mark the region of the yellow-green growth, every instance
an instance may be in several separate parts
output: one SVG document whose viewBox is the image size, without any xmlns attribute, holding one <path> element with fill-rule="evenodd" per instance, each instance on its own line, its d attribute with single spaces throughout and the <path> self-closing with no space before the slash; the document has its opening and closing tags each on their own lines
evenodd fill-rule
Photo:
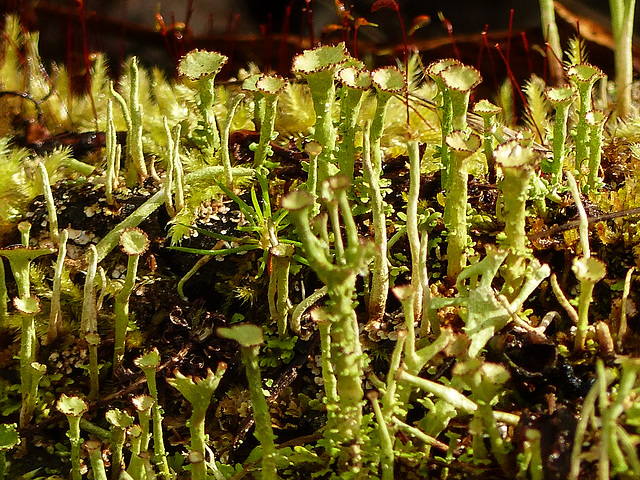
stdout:
<svg viewBox="0 0 640 480">
<path fill-rule="evenodd" d="M 468 157 L 480 148 L 481 140 L 477 134 L 468 134 L 462 131 L 455 131 L 447 136 L 446 143 L 451 152 L 450 163 L 450 175 L 444 214 L 445 222 L 448 231 L 447 262 L 447 275 L 450 281 L 454 281 L 467 263 L 468 230 L 467 223 L 468 197 L 467 187 L 468 181 Z"/>
<path fill-rule="evenodd" d="M 277 132 L 274 131 L 277 109 L 277 105 L 279 97 L 287 86 L 287 81 L 279 76 L 269 76 L 265 75 L 258 80 L 255 85 L 258 92 L 260 92 L 263 98 L 264 111 L 260 127 L 260 139 L 255 152 L 254 161 L 254 167 L 258 168 L 262 166 L 267 158 L 273 154 L 269 143 L 277 137 Z"/>
<path fill-rule="evenodd" d="M 592 110 L 592 90 L 595 82 L 605 76 L 603 72 L 598 67 L 585 63 L 575 65 L 571 66 L 567 72 L 567 76 L 579 93 L 579 100 L 578 123 L 576 127 L 575 142 L 576 146 L 575 155 L 575 166 L 578 171 L 581 171 L 582 162 L 588 158 L 589 154 L 589 130 L 586 118 L 587 113 Z"/>
<path fill-rule="evenodd" d="M 217 150 L 220 146 L 220 135 L 218 129 L 214 112 L 214 107 L 216 99 L 215 90 L 215 77 L 226 63 L 229 58 L 217 52 L 210 52 L 196 49 L 185 55 L 180 61 L 178 68 L 178 73 L 197 83 L 199 98 L 198 106 L 204 125 L 205 135 L 210 148 Z"/>
<path fill-rule="evenodd" d="M 115 296 L 115 335 L 114 348 L 113 371 L 115 374 L 122 364 L 125 351 L 125 345 L 126 335 L 129 319 L 129 299 L 135 285 L 138 265 L 140 256 L 147 251 L 149 244 L 148 236 L 141 230 L 137 228 L 130 228 L 123 231 L 120 237 L 120 244 L 124 253 L 128 256 L 127 272 L 123 286 L 120 292 Z"/>
<path fill-rule="evenodd" d="M 154 400 L 153 407 L 153 429 L 154 453 L 160 466 L 160 474 L 165 478 L 169 478 L 170 472 L 166 456 L 166 451 L 163 436 L 163 410 L 159 402 L 156 376 L 161 360 L 158 350 L 154 348 L 142 356 L 134 360 L 134 364 L 143 370 L 151 398 Z"/>
<path fill-rule="evenodd" d="M 69 424 L 69 430 L 67 434 L 71 444 L 72 480 L 82 480 L 80 457 L 82 442 L 80 431 L 80 422 L 82 415 L 88 411 L 88 405 L 82 398 L 75 396 L 68 397 L 64 392 L 56 404 L 56 408 L 67 417 Z"/>
<path fill-rule="evenodd" d="M 205 417 L 214 393 L 227 368 L 226 363 L 220 362 L 215 373 L 208 368 L 206 378 L 186 377 L 176 370 L 173 378 L 167 378 L 167 383 L 178 390 L 192 406 L 192 413 L 187 423 L 191 436 L 191 441 L 189 457 L 191 461 L 191 479 L 196 480 L 207 480 L 207 466 L 204 460 L 206 452 L 206 444 Z M 276 478 L 272 476 L 267 478 Z"/>
<path fill-rule="evenodd" d="M 336 135 L 332 115 L 335 98 L 335 88 L 334 77 L 337 71 L 349 57 L 344 42 L 334 46 L 323 46 L 310 50 L 305 51 L 294 58 L 292 68 L 292 74 L 304 77 L 309 86 L 313 101 L 316 118 L 315 122 L 313 139 L 321 145 L 322 151 L 318 159 L 318 179 L 320 183 L 329 177 L 332 172 L 329 166 L 333 164 Z"/>
<path fill-rule="evenodd" d="M 570 87 L 556 87 L 545 90 L 545 95 L 556 111 L 553 135 L 553 160 L 549 169 L 551 176 L 551 183 L 552 187 L 558 186 L 562 180 L 562 176 L 564 161 L 567 149 L 566 145 L 567 131 L 567 125 L 569 110 L 577 95 L 574 89 Z"/>
<path fill-rule="evenodd" d="M 240 345 L 243 363 L 249 387 L 255 425 L 255 435 L 263 449 L 262 462 L 262 479 L 277 479 L 277 454 L 274 440 L 275 436 L 271 424 L 271 418 L 268 405 L 264 396 L 258 355 L 261 346 L 264 342 L 262 328 L 256 325 L 246 324 L 241 324 L 226 328 L 219 328 L 217 332 L 219 336 L 237 341 Z"/>
<path fill-rule="evenodd" d="M 504 177 L 499 186 L 501 191 L 502 213 L 505 223 L 504 231 L 505 237 L 502 246 L 510 251 L 505 262 L 502 273 L 505 282 L 502 291 L 510 301 L 513 301 L 524 279 L 524 274 L 530 251 L 527 247 L 528 240 L 526 234 L 526 205 L 531 178 L 539 164 L 539 154 L 530 147 L 524 147 L 514 140 L 500 146 L 495 151 L 497 164 L 501 167 Z"/>
</svg>

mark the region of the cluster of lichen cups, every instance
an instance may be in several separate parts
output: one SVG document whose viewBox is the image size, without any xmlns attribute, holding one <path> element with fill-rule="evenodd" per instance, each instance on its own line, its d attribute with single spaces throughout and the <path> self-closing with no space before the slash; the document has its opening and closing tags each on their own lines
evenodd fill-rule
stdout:
<svg viewBox="0 0 640 480">
<path fill-rule="evenodd" d="M 194 51 L 182 58 L 174 111 L 196 105 L 195 119 L 166 111 L 154 126 L 146 125 L 140 85 L 142 75 L 134 58 L 126 64 L 126 81 L 100 91 L 106 135 L 106 166 L 102 180 L 109 205 L 124 185 L 140 184 L 156 173 L 153 161 L 144 163 L 151 136 L 158 139 L 165 167 L 160 190 L 86 252 L 81 332 L 89 352 L 90 401 L 101 395 L 97 315 L 108 286 L 101 263 L 119 243 L 128 259 L 124 281 L 114 296 L 113 375 L 126 364 L 130 298 L 137 281 L 139 260 L 150 244 L 139 224 L 163 204 L 174 219 L 174 239 L 181 224 L 192 221 L 201 198 L 195 193 L 204 184 L 214 185 L 216 196 L 225 195 L 238 204 L 254 237 L 245 237 L 239 245 L 199 253 L 207 257 L 262 249 L 263 265 L 270 261 L 268 310 L 277 336 L 302 335 L 300 320 L 306 313 L 320 334 L 323 395 L 327 421 L 317 446 L 298 446 L 300 458 L 321 458 L 342 479 L 370 475 L 392 480 L 396 458 L 429 454 L 433 448 L 453 452 L 459 446 L 453 434 L 447 446 L 439 438 L 456 415 L 470 418 L 473 457 L 478 463 L 493 458 L 506 473 L 512 471 L 509 442 L 500 425 L 517 426 L 520 417 L 495 407 L 509 377 L 506 367 L 486 361 L 482 354 L 491 337 L 510 324 L 544 338 L 544 325 L 537 326 L 522 308 L 551 271 L 532 256 L 525 231 L 529 192 L 542 164 L 547 174 L 537 197 L 553 200 L 568 186 L 581 209 L 579 188 L 596 193 L 605 115 L 592 108 L 593 85 L 603 74 L 592 65 L 577 63 L 567 69 L 570 85 L 548 89 L 544 94 L 555 110 L 551 160 L 524 138 L 505 141 L 498 119 L 501 109 L 483 99 L 471 110 L 483 119 L 483 130 L 475 134 L 467 122 L 470 93 L 482 81 L 478 71 L 451 59 L 434 62 L 424 71 L 434 80 L 422 88 L 435 96 L 437 113 L 417 112 L 441 121 L 439 158 L 445 195 L 443 217 L 447 238 L 447 281 L 455 287 L 455 296 L 440 297 L 430 288 L 427 264 L 431 216 L 419 211 L 421 159 L 417 140 L 405 142 L 410 165 L 410 184 L 405 212 L 395 212 L 384 200 L 384 135 L 390 124 L 411 130 L 412 118 L 389 120 L 388 109 L 400 112 L 409 74 L 389 66 L 370 72 L 340 44 L 307 50 L 294 59 L 292 72 L 307 83 L 316 118 L 306 137 L 306 180 L 281 199 L 281 210 L 272 211 L 267 178 L 275 161 L 271 142 L 277 139 L 278 105 L 291 100 L 289 82 L 277 76 L 249 74 L 242 84 L 244 91 L 229 99 L 224 120 L 215 105 L 229 92 L 216 86 L 214 80 L 227 58 L 216 52 Z M 68 420 L 72 479 L 80 480 L 82 445 L 87 453 L 94 478 L 108 478 L 102 456 L 103 443 L 111 445 L 111 478 L 170 478 L 176 474 L 168 464 L 156 378 L 161 355 L 154 348 L 134 361 L 145 377 L 149 393 L 131 399 L 138 421 L 125 410 L 111 409 L 105 415 L 109 431 L 82 419 L 90 407 L 81 396 L 62 394 L 55 406 Z M 40 300 L 30 292 L 29 268 L 35 257 L 56 252 L 55 248 L 29 247 L 29 225 L 22 223 L 22 246 L 3 248 L 19 291 L 12 304 L 22 319 L 20 366 L 22 405 L 20 427 L 28 425 L 38 407 L 38 385 L 47 368 L 37 362 L 36 316 L 40 311 Z M 596 421 L 595 401 L 604 428 L 599 441 L 617 455 L 601 454 L 601 476 L 610 470 L 640 474 L 640 464 L 630 436 L 620 425 L 622 404 L 630 398 L 639 369 L 636 360 L 623 360 L 617 397 L 607 393 L 607 372 L 599 363 L 597 382 L 585 401 L 577 435 L 584 437 L 588 419 Z M 276 446 L 258 358 L 268 325 L 242 324 L 218 329 L 218 336 L 239 342 L 248 381 L 263 479 L 277 478 L 278 471 L 290 467 L 285 454 Z M 227 368 L 223 362 L 199 379 L 176 371 L 167 380 L 191 405 L 188 459 L 191 479 L 228 478 L 236 472 L 216 460 L 207 442 L 205 418 L 214 394 Z M 499 180 L 498 216 L 505 225 L 498 247 L 487 246 L 482 259 L 476 255 L 469 237 L 468 172 L 483 152 L 489 176 Z M 384 320 L 390 290 L 400 301 L 404 318 L 384 379 L 368 369 L 369 357 L 362 343 L 357 305 L 363 297 L 370 326 Z M 590 340 L 589 311 L 594 285 L 606 275 L 604 264 L 590 256 L 586 216 L 580 227 L 582 256 L 572 266 L 580 285 L 577 312 L 551 277 L 556 295 L 576 325 L 574 351 L 581 352 Z M 60 305 L 61 279 L 65 265 L 67 230 L 59 230 L 47 171 L 42 162 L 39 167 L 50 228 L 50 239 L 59 251 L 53 278 L 48 344 L 70 329 Z M 249 112 L 260 134 L 251 167 L 232 167 L 228 142 L 234 119 Z M 400 234 L 406 234 L 410 250 L 409 285 L 393 285 L 387 228 L 401 213 L 407 221 Z M 293 305 L 289 297 L 292 265 L 296 262 L 308 265 L 325 285 Z M 539 431 L 530 428 L 525 439 L 532 452 L 519 459 L 519 474 L 541 479 Z M 447 348 L 458 358 L 450 381 L 432 381 L 419 376 Z M 0 479 L 5 468 L 4 452 L 20 443 L 15 426 L 0 424 Z M 578 99 L 573 168 L 579 183 L 567 169 L 569 118 Z M 463 334 L 440 324 L 439 311 L 455 306 L 465 325 Z M 407 414 L 416 391 L 427 411 L 419 426 L 408 423 Z M 364 238 L 353 216 L 355 207 L 369 214 L 374 238 Z M 126 169 L 120 173 L 120 146 L 116 138 L 117 120 L 127 128 Z M 238 185 L 256 178 L 261 196 L 252 188 L 252 206 L 240 199 Z M 8 317 L 4 265 L 0 262 L 0 318 Z M 576 441 L 571 461 L 573 479 L 577 477 L 582 453 Z M 196 158 L 182 143 L 186 137 L 198 146 Z M 202 261 L 179 284 L 179 293 L 196 272 Z M 213 233 L 219 241 L 238 242 L 237 238 Z M 357 291 L 357 277 L 364 278 L 365 292 Z M 84 444 L 81 428 L 93 436 Z M 114 113 L 113 102 L 120 106 L 120 118 Z M 376 107 L 366 111 L 365 98 Z M 356 168 L 356 159 L 362 159 L 362 172 Z M 365 396 L 365 371 L 370 385 Z"/>
</svg>

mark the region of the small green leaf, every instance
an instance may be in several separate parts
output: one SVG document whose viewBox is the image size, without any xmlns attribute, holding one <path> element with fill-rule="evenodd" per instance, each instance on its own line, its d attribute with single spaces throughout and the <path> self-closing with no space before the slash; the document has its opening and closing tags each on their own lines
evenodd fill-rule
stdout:
<svg viewBox="0 0 640 480">
<path fill-rule="evenodd" d="M 86 402 L 81 398 L 77 396 L 68 396 L 63 393 L 57 403 L 56 408 L 62 413 L 67 416 L 80 417 L 88 411 L 88 406 Z"/>
<path fill-rule="evenodd" d="M 287 84 L 287 81 L 283 78 L 278 76 L 264 75 L 257 81 L 255 85 L 257 90 L 261 92 L 266 95 L 270 95 L 274 96 L 279 94 L 283 91 Z"/>
<path fill-rule="evenodd" d="M 16 446 L 20 444 L 20 436 L 17 430 L 17 424 L 0 424 L 0 451 L 6 451 L 10 450 Z"/>
<path fill-rule="evenodd" d="M 446 87 L 453 90 L 464 91 L 470 91 L 482 82 L 482 77 L 476 68 L 466 65 L 452 65 L 442 71 L 440 75 Z"/>
<path fill-rule="evenodd" d="M 283 208 L 289 211 L 295 211 L 304 209 L 313 205 L 313 197 L 307 192 L 303 190 L 296 190 L 291 192 L 282 198 L 281 204 Z"/>
<path fill-rule="evenodd" d="M 191 79 L 196 80 L 202 77 L 216 75 L 226 63 L 229 58 L 217 52 L 211 52 L 203 50 L 193 50 L 185 55 L 180 61 L 178 69 L 180 75 L 184 75 Z"/>
<path fill-rule="evenodd" d="M 38 298 L 33 296 L 22 298 L 15 297 L 13 300 L 14 307 L 22 313 L 29 315 L 34 315 L 40 312 L 40 302 Z"/>
<path fill-rule="evenodd" d="M 297 74 L 307 75 L 329 69 L 334 68 L 347 60 L 348 56 L 345 44 L 341 43 L 334 46 L 325 45 L 314 49 L 305 51 L 294 58 L 292 69 L 292 73 Z"/>
<path fill-rule="evenodd" d="M 405 87 L 405 79 L 403 74 L 395 67 L 383 67 L 372 72 L 372 79 L 373 83 L 377 89 L 387 92 L 396 93 L 401 92 Z"/>
<path fill-rule="evenodd" d="M 157 348 L 152 349 L 143 355 L 135 359 L 134 362 L 135 365 L 142 369 L 149 368 L 156 368 L 160 365 L 160 361 L 161 361 L 159 352 Z"/>
<path fill-rule="evenodd" d="M 108 422 L 114 426 L 123 429 L 129 428 L 133 424 L 134 418 L 125 411 L 118 409 L 112 409 L 106 412 L 105 416 Z"/>
<path fill-rule="evenodd" d="M 263 334 L 262 330 L 259 326 L 251 324 L 238 324 L 231 327 L 222 327 L 217 329 L 217 333 L 221 337 L 237 341 L 242 347 L 249 347 L 263 344 Z"/>
<path fill-rule="evenodd" d="M 606 267 L 603 261 L 593 257 L 584 258 L 586 257 L 582 257 L 580 258 L 574 259 L 572 269 L 580 282 L 596 283 L 604 278 L 606 274 Z"/>
<path fill-rule="evenodd" d="M 120 244 L 123 252 L 129 255 L 141 255 L 146 252 L 149 246 L 149 239 L 146 233 L 137 227 L 131 227 L 133 228 L 128 228 L 123 231 L 120 236 Z"/>
</svg>

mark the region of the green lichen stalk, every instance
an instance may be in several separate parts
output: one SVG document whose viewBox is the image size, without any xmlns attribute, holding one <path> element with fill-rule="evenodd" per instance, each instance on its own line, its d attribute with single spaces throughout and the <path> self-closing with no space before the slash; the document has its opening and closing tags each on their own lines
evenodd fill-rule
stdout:
<svg viewBox="0 0 640 480">
<path fill-rule="evenodd" d="M 82 415 L 88 411 L 88 406 L 84 400 L 76 396 L 67 397 L 69 396 L 62 394 L 55 407 L 68 418 L 69 426 L 69 430 L 67 434 L 71 444 L 71 453 L 72 475 L 73 480 L 82 480 L 80 457 L 82 442 L 80 431 L 80 422 Z"/>
<path fill-rule="evenodd" d="M 447 261 L 447 277 L 453 282 L 467 264 L 467 253 L 468 233 L 467 220 L 468 198 L 467 188 L 468 180 L 468 171 L 467 158 L 481 146 L 481 138 L 475 134 L 470 134 L 460 131 L 455 131 L 446 137 L 446 143 L 451 152 L 450 165 L 450 174 L 444 217 L 448 232 Z"/>
<path fill-rule="evenodd" d="M 30 385 L 22 410 L 21 408 L 20 421 L 21 425 L 26 425 L 32 418 L 37 404 L 39 384 L 47 369 L 46 366 L 36 362 L 32 362 L 30 366 L 31 371 L 30 376 Z"/>
<path fill-rule="evenodd" d="M 223 128 L 221 138 L 221 150 L 220 148 L 221 161 L 223 165 L 225 173 L 225 182 L 228 188 L 232 188 L 233 184 L 233 171 L 230 158 L 229 143 L 229 137 L 234 114 L 239 105 L 244 98 L 244 94 L 240 93 L 234 99 L 229 109 L 226 121 Z"/>
<path fill-rule="evenodd" d="M 93 477 L 96 480 L 107 480 L 107 476 L 104 462 L 102 456 L 102 443 L 98 440 L 89 440 L 84 443 L 84 447 L 89 454 Z"/>
<path fill-rule="evenodd" d="M 194 460 L 191 465 L 191 479 L 196 480 L 207 480 L 207 475 L 205 458 L 206 444 L 205 417 L 213 395 L 228 366 L 224 363 L 220 362 L 215 373 L 208 369 L 206 378 L 198 378 L 186 377 L 178 371 L 174 372 L 174 378 L 168 378 L 167 382 L 181 393 L 192 406 L 192 413 L 187 423 L 191 434 L 190 459 Z"/>
<path fill-rule="evenodd" d="M 503 292 L 510 301 L 514 299 L 524 279 L 527 259 L 530 253 L 527 248 L 526 223 L 526 204 L 531 178 L 539 163 L 539 155 L 531 148 L 522 146 L 515 140 L 499 146 L 495 153 L 497 164 L 501 167 L 504 177 L 499 186 L 501 191 L 502 213 L 505 223 L 504 231 L 506 236 L 502 245 L 510 251 L 505 262 L 502 275 L 505 280 Z"/>
<path fill-rule="evenodd" d="M 307 259 L 319 278 L 326 284 L 330 300 L 329 304 L 324 310 L 330 322 L 331 348 L 330 356 L 333 370 L 336 376 L 338 407 L 328 405 L 328 425 L 325 431 L 325 438 L 339 449 L 339 457 L 343 470 L 359 471 L 360 456 L 363 397 L 362 377 L 365 360 L 359 338 L 359 331 L 354 306 L 355 285 L 356 277 L 370 261 L 373 253 L 371 244 L 359 238 L 346 194 L 349 182 L 345 176 L 334 177 L 324 184 L 323 203 L 329 211 L 330 221 L 336 238 L 335 257 L 331 255 L 326 241 L 329 237 L 325 224 L 318 237 L 311 231 L 309 213 L 314 201 L 308 193 L 301 191 L 292 192 L 283 199 L 282 206 L 289 211 Z M 346 248 L 342 245 L 340 224 L 338 214 L 342 217 L 347 240 Z"/>
<path fill-rule="evenodd" d="M 370 129 L 370 122 L 367 121 L 364 128 L 362 160 L 364 178 L 369 185 L 374 233 L 375 255 L 371 275 L 372 275 L 370 288 L 368 309 L 369 321 L 377 321 L 382 319 L 386 308 L 389 286 L 389 268 L 387 256 L 388 244 L 386 225 L 386 216 L 384 212 L 384 203 L 380 187 L 380 172 L 374 166 L 371 156 L 371 144 L 369 139 Z"/>
<path fill-rule="evenodd" d="M 611 15 L 613 36 L 615 44 L 614 53 L 617 94 L 616 111 L 618 118 L 624 119 L 632 112 L 632 98 L 631 94 L 633 77 L 633 63 L 632 50 L 635 8 L 636 0 L 609 0 Z"/>
<path fill-rule="evenodd" d="M 149 244 L 149 240 L 147 236 L 141 229 L 134 228 L 124 230 L 121 235 L 120 242 L 123 250 L 128 256 L 127 272 L 123 286 L 120 292 L 116 295 L 114 308 L 115 314 L 115 334 L 113 367 L 114 375 L 120 367 L 124 356 L 126 335 L 129 319 L 129 299 L 135 285 L 138 265 L 140 256 L 148 249 Z"/>
<path fill-rule="evenodd" d="M 390 101 L 393 96 L 401 93 L 405 90 L 405 79 L 403 74 L 397 69 L 393 67 L 384 67 L 373 71 L 371 75 L 372 83 L 376 90 L 376 110 L 371 124 L 370 135 L 372 161 L 374 172 L 377 176 L 381 175 L 382 164 L 381 141 L 384 131 L 387 110 Z"/>
<path fill-rule="evenodd" d="M 137 173 L 138 183 L 141 185 L 148 176 L 148 172 L 145 162 L 143 150 L 143 137 L 142 133 L 143 129 L 143 115 L 142 106 L 139 99 L 139 72 L 137 58 L 132 58 L 129 66 L 130 82 L 130 92 L 129 107 L 131 122 L 131 129 L 128 133 L 127 140 L 127 158 L 129 165 L 133 167 Z"/>
<path fill-rule="evenodd" d="M 105 183 L 105 193 L 108 205 L 113 205 L 113 190 L 117 188 L 120 162 L 120 148 L 117 142 L 116 128 L 114 123 L 113 112 L 113 100 L 109 99 L 107 105 L 107 115 L 105 148 L 106 160 Z M 113 84 L 110 82 L 110 89 L 112 96 L 116 94 L 113 88 Z"/>
<path fill-rule="evenodd" d="M 149 423 L 151 419 L 151 410 L 155 402 L 153 398 L 150 395 L 142 394 L 131 399 L 131 401 L 138 414 L 138 424 L 141 428 L 140 443 L 140 453 L 144 453 L 148 452 L 150 437 Z"/>
<path fill-rule="evenodd" d="M 106 412 L 105 416 L 107 420 L 111 425 L 111 448 L 112 452 L 111 463 L 111 480 L 117 480 L 123 470 L 123 449 L 126 439 L 127 433 L 127 429 L 133 425 L 133 417 L 126 412 L 118 409 L 112 409 Z"/>
<path fill-rule="evenodd" d="M 419 148 L 418 142 L 410 141 L 407 146 L 410 165 L 410 179 L 409 192 L 407 200 L 407 214 L 406 227 L 411 255 L 411 283 L 414 293 L 414 310 L 416 318 L 421 317 L 425 294 L 425 292 L 428 288 L 428 277 L 426 268 L 426 258 L 423 258 L 423 253 L 426 253 L 426 246 L 421 243 L 427 244 L 426 233 L 421 240 L 418 222 L 419 222 L 418 209 L 421 170 Z M 429 296 L 428 290 L 425 296 Z"/>
<path fill-rule="evenodd" d="M 98 346 L 100 342 L 100 337 L 97 331 L 97 316 L 96 293 L 95 281 L 97 270 L 97 253 L 95 245 L 90 245 L 88 253 L 88 258 L 89 262 L 86 275 L 84 288 L 83 303 L 81 322 L 81 330 L 89 348 L 90 363 L 89 370 L 91 390 L 88 398 L 93 401 L 97 398 L 99 387 Z"/>
<path fill-rule="evenodd" d="M 596 283 L 603 279 L 606 274 L 606 268 L 604 263 L 600 260 L 593 257 L 582 257 L 574 259 L 572 269 L 580 283 L 580 293 L 578 301 L 578 322 L 576 335 L 574 349 L 578 351 L 585 348 L 587 334 L 589 321 L 588 316 L 590 304 L 593 300 L 592 294 Z"/>
<path fill-rule="evenodd" d="M 586 63 L 574 65 L 567 70 L 567 76 L 577 89 L 579 94 L 579 100 L 578 123 L 576 127 L 575 142 L 576 146 L 575 153 L 575 166 L 578 171 L 581 171 L 582 162 L 588 158 L 589 154 L 589 128 L 586 119 L 587 113 L 592 110 L 592 90 L 596 81 L 604 77 L 604 73 L 597 67 Z"/>
<path fill-rule="evenodd" d="M 284 336 L 287 330 L 289 313 L 291 309 L 291 303 L 289 299 L 289 277 L 291 262 L 295 249 L 293 245 L 280 243 L 270 248 L 271 259 L 272 263 L 272 271 L 269 280 L 268 294 L 270 299 L 268 299 L 271 316 L 278 326 L 278 332 L 280 336 Z"/>
<path fill-rule="evenodd" d="M 480 116 L 483 120 L 483 145 L 488 171 L 488 182 L 492 184 L 496 182 L 496 173 L 494 151 L 495 144 L 496 116 L 502 112 L 502 108 L 495 105 L 484 98 L 474 105 L 473 112 Z"/>
<path fill-rule="evenodd" d="M 143 370 L 150 396 L 154 400 L 153 407 L 153 436 L 155 460 L 160 466 L 160 473 L 165 478 L 169 478 L 170 472 L 166 456 L 166 452 L 163 435 L 163 410 L 159 402 L 156 376 L 160 363 L 160 355 L 157 349 L 155 348 L 134 360 L 134 364 Z"/>
<path fill-rule="evenodd" d="M 199 100 L 198 106 L 202 119 L 205 137 L 210 148 L 216 151 L 220 146 L 221 142 L 215 115 L 214 109 L 216 97 L 215 92 L 215 77 L 226 63 L 229 58 L 217 52 L 211 52 L 200 50 L 193 50 L 183 57 L 180 61 L 178 68 L 179 73 L 197 84 Z"/>
<path fill-rule="evenodd" d="M 66 247 L 68 239 L 68 232 L 65 228 L 60 235 L 58 255 L 55 267 L 53 281 L 51 301 L 51 308 L 49 322 L 49 327 L 47 335 L 47 343 L 51 345 L 62 332 L 63 328 L 62 319 L 61 302 L 60 304 L 62 274 L 66 255 Z M 0 275 L 4 272 L 0 271 Z"/>
<path fill-rule="evenodd" d="M 367 70 L 350 66 L 340 70 L 337 75 L 338 80 L 342 83 L 341 98 L 341 118 L 339 126 L 339 132 L 342 136 L 337 157 L 339 171 L 353 181 L 354 171 L 354 166 L 356 155 L 356 134 L 358 127 L 358 117 L 362 101 L 363 95 L 371 85 L 371 75 Z"/>
<path fill-rule="evenodd" d="M 49 227 L 51 239 L 54 244 L 58 244 L 59 240 L 58 220 L 57 215 L 56 208 L 50 184 L 49 177 L 46 167 L 43 162 L 38 162 L 38 170 L 42 184 L 43 192 L 49 218 Z"/>
<path fill-rule="evenodd" d="M 256 325 L 243 324 L 227 328 L 218 328 L 218 335 L 239 342 L 242 354 L 242 359 L 249 387 L 255 425 L 255 436 L 258 440 L 262 448 L 262 479 L 277 479 L 277 474 L 275 438 L 271 424 L 271 418 L 268 405 L 263 392 L 261 375 L 258 356 L 260 347 L 263 343 L 262 328 Z"/>
<path fill-rule="evenodd" d="M 553 0 L 540 0 L 540 5 L 541 21 L 543 32 L 542 32 L 550 50 L 546 50 L 547 52 L 546 56 L 552 84 L 557 85 L 563 81 L 562 52 L 557 24 L 555 18 L 555 10 Z"/>
<path fill-rule="evenodd" d="M 316 118 L 314 129 L 313 139 L 321 145 L 322 151 L 318 159 L 318 179 L 319 183 L 327 179 L 332 172 L 329 165 L 333 163 L 336 138 L 336 134 L 332 116 L 335 97 L 335 90 L 334 75 L 348 57 L 346 46 L 342 43 L 334 46 L 322 46 L 312 50 L 307 50 L 293 59 L 292 73 L 304 77 L 308 83 L 313 101 Z"/>
<path fill-rule="evenodd" d="M 602 111 L 594 110 L 587 114 L 586 120 L 589 127 L 590 142 L 589 147 L 589 155 L 587 184 L 590 191 L 595 192 L 599 186 L 599 173 L 602 154 L 603 136 L 603 132 L 607 117 Z"/>
<path fill-rule="evenodd" d="M 576 97 L 575 89 L 568 87 L 558 87 L 545 90 L 546 97 L 555 108 L 556 112 L 553 133 L 553 159 L 549 169 L 551 176 L 551 183 L 552 187 L 556 187 L 561 184 L 564 161 L 567 149 L 566 143 L 567 131 L 567 125 L 569 110 Z"/>
<path fill-rule="evenodd" d="M 450 153 L 449 148 L 446 142 L 446 138 L 453 130 L 452 126 L 453 118 L 453 107 L 449 90 L 446 86 L 441 76 L 441 72 L 450 66 L 455 65 L 462 65 L 458 60 L 452 59 L 443 59 L 432 63 L 426 68 L 426 72 L 434 81 L 438 87 L 439 92 L 436 101 L 439 110 L 441 114 L 441 133 L 442 137 L 440 155 L 442 174 L 441 181 L 442 189 L 447 187 L 450 168 Z"/>
<path fill-rule="evenodd" d="M 43 375 L 40 364 L 35 362 L 36 358 L 37 343 L 35 321 L 35 315 L 40 312 L 40 303 L 37 297 L 30 296 L 22 298 L 15 297 L 13 301 L 14 306 L 20 313 L 22 317 L 22 327 L 20 357 L 20 371 L 22 402 L 20 414 L 20 426 L 24 428 L 31 420 L 35 406 L 35 397 L 38 387 L 37 383 Z"/>
<path fill-rule="evenodd" d="M 258 168 L 262 166 L 267 158 L 272 154 L 270 147 L 270 143 L 278 133 L 274 129 L 277 111 L 278 98 L 287 86 L 287 81 L 281 77 L 275 76 L 263 76 L 256 82 L 255 87 L 262 95 L 263 99 L 264 111 L 260 125 L 260 139 L 255 152 L 254 161 L 254 167 Z"/>
</svg>

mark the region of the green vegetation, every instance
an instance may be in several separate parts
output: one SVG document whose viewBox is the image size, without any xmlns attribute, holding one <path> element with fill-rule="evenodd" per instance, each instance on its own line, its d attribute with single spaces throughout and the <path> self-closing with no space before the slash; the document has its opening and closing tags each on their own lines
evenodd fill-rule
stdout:
<svg viewBox="0 0 640 480">
<path fill-rule="evenodd" d="M 62 65 L 49 78 L 37 53 L 37 34 L 24 32 L 15 18 L 8 17 L 0 50 L 0 87 L 18 94 L 1 97 L 4 114 L 45 123 L 50 132 L 104 130 L 106 142 L 91 155 L 76 159 L 68 148 L 41 155 L 16 146 L 21 133 L 5 122 L 0 129 L 0 203 L 2 234 L 0 273 L 0 333 L 9 340 L 0 345 L 0 478 L 105 478 L 218 480 L 246 478 L 500 478 L 636 478 L 640 476 L 639 342 L 630 319 L 635 317 L 634 266 L 640 265 L 640 230 L 619 212 L 637 207 L 639 117 L 633 103 L 620 107 L 614 119 L 593 106 L 610 104 L 600 68 L 586 63 L 579 39 L 571 43 L 564 85 L 547 85 L 535 76 L 526 85 L 528 128 L 506 123 L 513 110 L 498 98 L 469 104 L 482 76 L 476 69 L 449 58 L 422 68 L 417 55 L 404 61 L 404 70 L 388 66 L 372 70 L 350 55 L 344 43 L 307 50 L 294 57 L 291 80 L 250 70 L 238 72 L 238 82 L 221 85 L 214 80 L 228 58 L 216 52 L 192 51 L 180 60 L 178 80 L 171 81 L 129 59 L 118 82 L 110 81 L 103 59 L 96 59 L 88 92 L 71 94 L 69 75 Z M 610 182 L 607 169 L 624 157 L 631 164 L 623 177 Z M 549 2 L 540 2 L 554 52 L 557 48 Z M 625 49 L 628 33 L 620 26 L 622 11 L 615 14 L 616 37 Z M 626 70 L 621 67 L 617 98 L 631 89 Z M 614 213 L 590 234 L 590 215 Z M 580 219 L 564 230 L 573 213 Z"/>
</svg>

